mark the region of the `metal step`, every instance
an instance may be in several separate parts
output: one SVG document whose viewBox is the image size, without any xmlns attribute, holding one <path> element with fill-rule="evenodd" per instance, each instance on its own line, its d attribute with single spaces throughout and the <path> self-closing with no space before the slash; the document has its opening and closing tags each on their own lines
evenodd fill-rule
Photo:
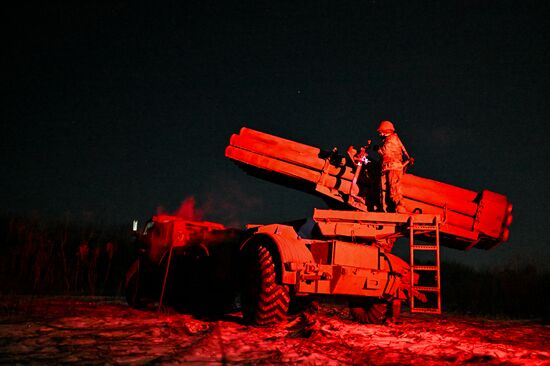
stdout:
<svg viewBox="0 0 550 366">
<path fill-rule="evenodd" d="M 415 265 L 411 267 L 415 270 L 433 271 L 437 271 L 438 269 L 438 267 L 436 266 L 429 266 L 419 265 Z"/>
<path fill-rule="evenodd" d="M 413 289 L 415 289 L 419 291 L 434 292 L 440 293 L 440 289 L 437 287 L 425 286 L 414 286 Z"/>
<path fill-rule="evenodd" d="M 437 314 L 441 314 L 441 309 L 435 308 L 414 308 L 410 310 L 413 313 L 422 313 Z"/>
<path fill-rule="evenodd" d="M 424 245 L 420 244 L 418 245 L 414 244 L 412 248 L 415 250 L 431 251 L 436 250 L 437 250 L 437 246 L 433 245 Z"/>
<path fill-rule="evenodd" d="M 437 227 L 436 225 L 422 225 L 414 224 L 412 227 L 413 230 L 429 230 L 434 231 L 438 228 Z"/>
</svg>

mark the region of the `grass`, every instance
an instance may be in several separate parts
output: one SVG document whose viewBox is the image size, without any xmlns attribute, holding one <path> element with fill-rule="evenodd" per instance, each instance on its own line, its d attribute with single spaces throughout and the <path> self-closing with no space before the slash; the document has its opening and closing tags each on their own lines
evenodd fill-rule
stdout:
<svg viewBox="0 0 550 366">
<path fill-rule="evenodd" d="M 546 269 L 538 268 L 532 265 L 526 264 L 520 266 L 510 265 L 503 267 L 491 269 L 475 269 L 458 263 L 442 263 L 442 299 L 444 310 L 466 314 L 486 316 L 497 318 L 524 319 L 539 319 L 547 323 L 550 319 L 550 308 L 547 295 L 550 288 L 550 272 Z"/>
<path fill-rule="evenodd" d="M 129 232 L 124 226 L 111 226 L 90 222 L 83 223 L 66 220 L 48 219 L 33 217 L 1 217 L 0 222 L 0 237 L 2 241 L 0 245 L 0 293 L 55 294 L 75 295 L 79 294 L 94 295 L 121 295 L 125 271 L 135 252 L 131 250 L 132 240 Z"/>
</svg>

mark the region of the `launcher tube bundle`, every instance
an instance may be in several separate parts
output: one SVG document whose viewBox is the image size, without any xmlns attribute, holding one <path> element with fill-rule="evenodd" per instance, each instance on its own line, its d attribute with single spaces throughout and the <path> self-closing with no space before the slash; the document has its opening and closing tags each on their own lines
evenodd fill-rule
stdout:
<svg viewBox="0 0 550 366">
<path fill-rule="evenodd" d="M 340 156 L 333 150 L 323 150 L 318 148 L 247 128 L 242 128 L 239 134 L 233 134 L 224 154 L 251 174 L 323 197 L 331 206 L 350 210 L 367 212 L 380 207 L 380 202 L 375 202 L 380 195 L 367 193 L 376 191 L 377 181 L 363 178 L 354 183 L 354 179 L 356 166 L 343 163 L 345 157 Z M 512 207 L 506 196 L 487 190 L 477 192 L 434 180 L 420 177 L 410 174 L 404 174 L 402 184 L 405 206 L 411 212 L 434 214 L 439 215 L 442 223 L 440 232 L 442 244 L 456 249 L 465 250 L 472 248 L 489 249 L 507 240 L 509 236 L 509 226 L 512 221 Z"/>
</svg>

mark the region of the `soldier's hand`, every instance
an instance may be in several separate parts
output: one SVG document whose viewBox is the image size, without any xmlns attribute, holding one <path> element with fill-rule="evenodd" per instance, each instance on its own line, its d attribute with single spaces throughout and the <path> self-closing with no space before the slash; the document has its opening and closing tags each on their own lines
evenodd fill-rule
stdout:
<svg viewBox="0 0 550 366">
<path fill-rule="evenodd" d="M 409 159 L 409 164 L 410 166 L 414 165 L 414 161 L 415 161 L 413 157 L 409 157 L 408 161 Z"/>
</svg>

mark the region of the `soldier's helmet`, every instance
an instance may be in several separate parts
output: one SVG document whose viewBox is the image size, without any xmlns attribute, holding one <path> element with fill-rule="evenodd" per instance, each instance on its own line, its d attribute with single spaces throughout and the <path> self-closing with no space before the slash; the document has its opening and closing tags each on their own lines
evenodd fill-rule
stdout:
<svg viewBox="0 0 550 366">
<path fill-rule="evenodd" d="M 385 121 L 381 121 L 377 130 L 379 132 L 384 131 L 388 131 L 395 132 L 395 130 L 394 126 L 392 122 L 387 120 L 383 120 Z"/>
</svg>

